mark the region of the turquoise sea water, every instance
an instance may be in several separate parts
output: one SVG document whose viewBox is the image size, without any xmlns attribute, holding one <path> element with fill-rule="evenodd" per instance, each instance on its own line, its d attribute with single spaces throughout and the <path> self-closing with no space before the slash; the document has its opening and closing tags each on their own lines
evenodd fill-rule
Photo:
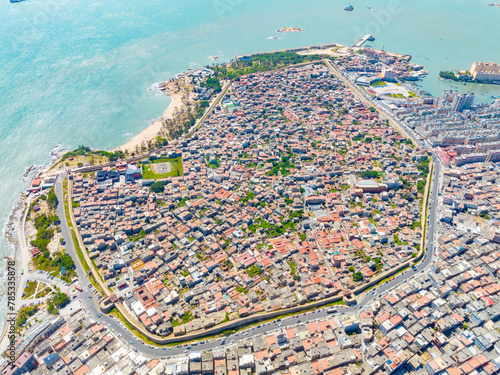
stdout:
<svg viewBox="0 0 500 375">
<path fill-rule="evenodd" d="M 453 84 L 437 79 L 439 70 L 469 69 L 473 61 L 500 61 L 500 8 L 488 7 L 489 0 L 423 0 L 419 1 L 393 0 L 352 0 L 354 12 L 343 11 L 348 1 L 301 0 L 188 0 L 110 1 L 80 0 L 27 0 L 16 5 L 3 0 L 0 5 L 0 224 L 5 223 L 13 205 L 26 185 L 20 179 L 26 167 L 32 164 L 43 164 L 56 143 L 71 149 L 81 144 L 97 148 L 110 149 L 124 143 L 148 125 L 148 121 L 161 115 L 169 103 L 168 99 L 149 89 L 154 83 L 166 80 L 195 64 L 210 64 L 209 56 L 216 55 L 227 61 L 238 54 L 335 42 L 350 45 L 366 34 L 373 34 L 377 40 L 368 44 L 388 51 L 411 54 L 414 62 L 423 64 L 429 73 L 422 87 L 436 95 Z M 491 95 L 500 96 L 500 86 L 460 85 L 460 91 L 475 91 L 478 101 L 491 101 Z M 300 26 L 305 32 L 284 35 L 282 40 L 268 40 L 269 36 L 277 36 L 275 30 L 285 26 Z M 0 257 L 13 252 L 3 239 L 0 245 Z M 1 326 L 6 312 L 0 309 Z"/>
</svg>

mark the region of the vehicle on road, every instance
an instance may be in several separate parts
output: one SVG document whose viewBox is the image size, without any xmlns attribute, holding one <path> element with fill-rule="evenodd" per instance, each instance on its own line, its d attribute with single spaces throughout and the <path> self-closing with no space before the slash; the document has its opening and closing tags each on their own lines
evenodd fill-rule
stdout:
<svg viewBox="0 0 500 375">
<path fill-rule="evenodd" d="M 329 308 L 327 311 L 327 313 L 333 313 L 337 312 L 337 308 Z"/>
</svg>

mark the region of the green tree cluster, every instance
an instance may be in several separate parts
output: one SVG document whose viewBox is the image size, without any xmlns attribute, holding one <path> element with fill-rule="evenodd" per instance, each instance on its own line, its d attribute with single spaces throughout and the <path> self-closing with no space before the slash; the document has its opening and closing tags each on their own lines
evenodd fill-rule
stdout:
<svg viewBox="0 0 500 375">
<path fill-rule="evenodd" d="M 426 158 L 428 159 L 421 159 L 419 164 L 417 167 L 418 170 L 422 172 L 424 179 L 428 177 L 427 176 L 429 172 L 429 165 L 430 159 Z"/>
<path fill-rule="evenodd" d="M 283 158 L 282 156 L 281 162 L 277 162 L 273 161 L 273 165 L 272 169 L 267 172 L 266 175 L 269 176 L 276 176 L 281 172 L 281 176 L 286 176 L 290 174 L 290 170 L 291 168 L 295 168 L 295 165 L 290 161 L 289 157 L 284 156 Z"/>
<path fill-rule="evenodd" d="M 18 329 L 25 324 L 29 317 L 33 316 L 38 310 L 38 306 L 26 306 L 28 307 L 21 308 L 18 312 L 15 325 L 16 329 Z"/>
<path fill-rule="evenodd" d="M 47 202 L 48 206 L 52 209 L 55 209 L 58 203 L 58 200 L 54 190 L 54 188 L 51 188 L 48 193 L 47 196 Z"/>
<path fill-rule="evenodd" d="M 381 173 L 376 171 L 370 170 L 372 171 L 364 171 L 360 173 L 360 177 L 362 178 L 369 179 L 375 179 L 380 177 Z"/>
<path fill-rule="evenodd" d="M 110 161 L 115 161 L 121 158 L 125 158 L 125 153 L 122 151 L 110 152 L 102 150 L 93 150 L 89 147 L 81 145 L 76 150 L 68 152 L 63 155 L 62 160 L 66 160 L 68 157 L 73 156 L 73 157 L 78 156 L 102 156 L 106 157 Z"/>
<path fill-rule="evenodd" d="M 200 83 L 200 86 L 205 87 L 211 89 L 213 89 L 215 93 L 217 93 L 221 92 L 221 86 L 220 81 L 218 78 L 214 77 L 208 77 L 204 82 Z"/>
<path fill-rule="evenodd" d="M 47 247 L 54 235 L 54 229 L 51 225 L 59 222 L 57 215 L 48 215 L 44 213 L 35 217 L 34 222 L 35 227 L 37 231 L 35 239 L 31 241 L 31 244 L 36 247 L 42 252 L 48 251 Z"/>
<path fill-rule="evenodd" d="M 258 275 L 262 273 L 262 270 L 255 264 L 251 266 L 246 270 L 249 277 L 254 277 L 252 276 Z"/>
<path fill-rule="evenodd" d="M 150 190 L 153 192 L 157 194 L 161 194 L 164 192 L 164 188 L 166 184 L 166 182 L 164 181 L 157 181 L 152 184 L 151 183 Z"/>
<path fill-rule="evenodd" d="M 224 64 L 213 67 L 216 73 L 216 78 L 227 79 L 236 79 L 242 75 L 265 71 L 283 67 L 288 65 L 320 60 L 322 56 L 316 55 L 300 55 L 290 52 L 274 52 L 272 53 L 267 53 L 257 54 L 241 59 L 236 59 L 228 65 Z"/>
</svg>

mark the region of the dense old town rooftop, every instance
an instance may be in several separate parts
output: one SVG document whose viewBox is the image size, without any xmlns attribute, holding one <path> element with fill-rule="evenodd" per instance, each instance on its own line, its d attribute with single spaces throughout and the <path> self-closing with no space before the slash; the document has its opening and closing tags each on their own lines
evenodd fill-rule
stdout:
<svg viewBox="0 0 500 375">
<path fill-rule="evenodd" d="M 232 83 L 229 93 L 196 133 L 163 153 L 131 165 L 119 163 L 115 169 L 74 176 L 74 214 L 86 248 L 107 285 L 149 331 L 164 335 L 180 335 L 244 316 L 296 306 L 351 290 L 415 255 L 421 243 L 420 205 L 428 171 L 428 157 L 382 120 L 373 108 L 366 107 L 322 64 L 243 76 Z M 182 158 L 182 173 L 166 178 L 143 178 L 144 168 L 163 166 L 178 157 Z M 159 180 L 164 186 L 158 190 Z"/>
</svg>

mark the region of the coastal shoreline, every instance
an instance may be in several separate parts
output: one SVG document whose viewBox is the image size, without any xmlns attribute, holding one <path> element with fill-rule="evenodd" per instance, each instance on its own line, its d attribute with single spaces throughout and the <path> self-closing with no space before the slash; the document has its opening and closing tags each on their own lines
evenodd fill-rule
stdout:
<svg viewBox="0 0 500 375">
<path fill-rule="evenodd" d="M 182 95 L 178 93 L 169 91 L 166 89 L 159 89 L 167 96 L 171 98 L 170 104 L 164 112 L 162 116 L 151 122 L 149 126 L 144 129 L 138 134 L 129 139 L 126 143 L 112 150 L 113 151 L 124 151 L 135 152 L 136 149 L 141 147 L 144 143 L 156 138 L 162 129 L 163 120 L 174 118 L 177 114 L 182 109 L 185 104 Z"/>
<path fill-rule="evenodd" d="M 17 279 L 15 294 L 16 298 L 16 309 L 19 310 L 21 304 L 19 300 L 19 289 L 24 286 L 22 280 L 21 270 L 28 274 L 28 269 L 31 258 L 28 248 L 29 244 L 24 231 L 25 220 L 31 203 L 31 194 L 26 195 L 24 188 L 13 205 L 7 220 L 3 227 L 3 236 L 7 243 L 7 247 L 13 250 L 2 258 L 6 260 L 15 260 L 14 266 Z M 56 145 L 49 155 L 47 163 L 35 166 L 30 171 L 29 175 L 25 175 L 23 179 L 31 179 L 42 176 L 50 172 L 52 166 L 58 163 L 66 150 L 59 145 Z M 8 331 L 8 315 L 6 310 L 5 317 L 0 318 L 0 351 L 4 350 L 9 341 L 6 334 Z M 8 267 L 6 267 L 0 277 L 6 282 Z M 2 285 L 6 294 L 6 284 Z"/>
</svg>

